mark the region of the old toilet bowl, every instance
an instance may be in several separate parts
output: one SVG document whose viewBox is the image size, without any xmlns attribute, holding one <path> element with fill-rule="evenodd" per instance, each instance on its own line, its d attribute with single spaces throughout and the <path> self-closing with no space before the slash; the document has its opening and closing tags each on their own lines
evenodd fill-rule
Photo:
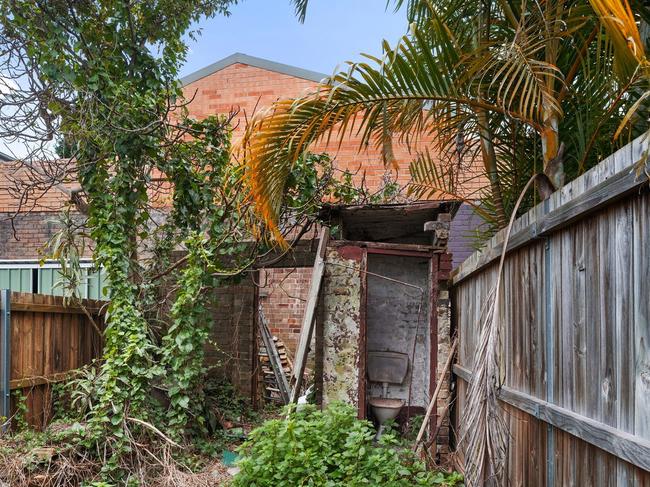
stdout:
<svg viewBox="0 0 650 487">
<path fill-rule="evenodd" d="M 368 400 L 372 413 L 379 424 L 379 428 L 376 436 L 376 440 L 380 437 L 386 423 L 391 420 L 395 419 L 398 415 L 405 403 L 404 399 L 392 398 L 389 397 L 389 384 L 401 385 L 405 380 L 408 370 L 409 361 L 407 355 L 403 353 L 390 351 L 369 351 L 368 355 L 367 372 L 370 383 L 382 384 L 382 394 L 378 397 L 369 397 Z"/>
</svg>

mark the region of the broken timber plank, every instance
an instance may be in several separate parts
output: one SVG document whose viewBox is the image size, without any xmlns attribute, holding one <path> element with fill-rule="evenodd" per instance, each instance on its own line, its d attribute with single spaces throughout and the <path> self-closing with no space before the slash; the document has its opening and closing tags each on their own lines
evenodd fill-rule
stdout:
<svg viewBox="0 0 650 487">
<path fill-rule="evenodd" d="M 297 402 L 301 386 L 310 344 L 313 333 L 314 318 L 325 266 L 325 257 L 326 249 L 329 239 L 329 227 L 323 227 L 320 232 L 319 243 L 311 279 L 311 283 L 300 333 L 300 337 L 294 364 L 292 381 L 293 385 L 290 398 L 291 403 Z"/>
<path fill-rule="evenodd" d="M 260 304 L 259 309 L 260 331 L 269 361 L 273 370 L 281 397 L 284 404 L 289 404 L 289 393 L 290 391 L 288 382 L 283 370 L 283 365 L 270 332 L 266 319 Z"/>
</svg>

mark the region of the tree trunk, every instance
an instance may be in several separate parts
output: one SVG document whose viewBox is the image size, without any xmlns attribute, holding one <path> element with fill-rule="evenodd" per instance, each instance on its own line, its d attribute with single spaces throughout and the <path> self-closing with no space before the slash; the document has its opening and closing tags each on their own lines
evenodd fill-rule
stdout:
<svg viewBox="0 0 650 487">
<path fill-rule="evenodd" d="M 488 125 L 488 116 L 485 110 L 479 109 L 477 112 L 480 128 L 480 136 L 481 150 L 484 166 L 490 182 L 490 186 L 493 200 L 497 214 L 497 220 L 500 228 L 505 227 L 507 220 L 497 167 L 497 158 L 493 143 L 493 138 Z"/>
</svg>

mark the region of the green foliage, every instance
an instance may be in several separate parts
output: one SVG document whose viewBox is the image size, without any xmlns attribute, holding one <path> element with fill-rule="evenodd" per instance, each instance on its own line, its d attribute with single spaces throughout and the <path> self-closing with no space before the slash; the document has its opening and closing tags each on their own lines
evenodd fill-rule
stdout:
<svg viewBox="0 0 650 487">
<path fill-rule="evenodd" d="M 347 170 L 336 170 L 329 155 L 325 153 L 317 154 L 307 152 L 297 159 L 290 170 L 283 195 L 283 207 L 286 211 L 297 212 L 301 215 L 314 215 L 321 208 L 323 200 L 338 204 L 376 204 L 393 202 L 400 197 L 401 187 L 396 181 L 392 180 L 388 174 L 384 179 L 384 183 L 376 192 L 371 192 L 365 185 L 364 180 L 357 184 L 354 180 L 354 174 Z"/>
<path fill-rule="evenodd" d="M 249 439 L 239 450 L 243 457 L 239 464 L 241 471 L 234 479 L 234 486 L 240 487 L 284 486 L 291 487 L 298 485 L 355 487 L 360 486 L 378 486 L 395 487 L 419 485 L 456 485 L 461 479 L 456 475 L 434 474 L 426 471 L 424 465 L 415 459 L 410 451 L 397 449 L 398 441 L 392 434 L 383 435 L 378 445 L 373 444 L 374 430 L 370 422 L 357 419 L 355 410 L 351 406 L 335 402 L 322 412 L 311 406 L 292 412 L 286 420 L 276 419 L 268 421 L 251 433 Z"/>
<path fill-rule="evenodd" d="M 28 428 L 27 418 L 28 410 L 26 398 L 21 389 L 17 389 L 11 393 L 13 404 L 15 408 L 15 412 L 12 419 L 12 426 L 18 431 L 22 431 Z"/>
<path fill-rule="evenodd" d="M 52 388 L 52 395 L 54 420 L 67 421 L 69 422 L 86 420 L 88 415 L 92 412 L 99 399 L 100 386 L 103 380 L 99 363 L 93 362 L 76 370 L 74 377 L 66 381 L 54 384 Z"/>
<path fill-rule="evenodd" d="M 66 305 L 72 302 L 78 303 L 80 299 L 79 289 L 87 277 L 81 266 L 81 258 L 85 255 L 87 237 L 82 220 L 75 216 L 72 205 L 68 205 L 59 215 L 57 219 L 48 222 L 59 226 L 59 230 L 48 241 L 44 249 L 47 253 L 49 258 L 57 260 L 61 267 L 59 271 L 61 278 L 54 284 L 53 289 L 60 289 L 63 298 Z M 41 264 L 46 260 L 43 258 Z"/>
<path fill-rule="evenodd" d="M 168 425 L 174 433 L 182 432 L 189 422 L 190 416 L 194 416 L 202 427 L 203 418 L 197 414 L 203 410 L 203 392 L 200 384 L 204 371 L 204 360 L 203 347 L 208 337 L 211 321 L 205 307 L 205 300 L 202 296 L 203 290 L 210 284 L 211 276 L 206 270 L 210 268 L 214 257 L 205 237 L 195 234 L 187 240 L 188 261 L 179 278 L 179 292 L 171 310 L 172 323 L 162 342 L 162 362 L 169 375 L 168 393 L 170 400 L 170 407 L 167 413 Z"/>
<path fill-rule="evenodd" d="M 200 375 L 200 342 L 206 326 L 191 327 L 200 322 L 202 311 L 196 301 L 213 267 L 206 268 L 203 242 L 211 241 L 205 253 L 215 252 L 219 245 L 229 246 L 225 214 L 211 211 L 225 199 L 218 197 L 229 147 L 226 121 L 191 122 L 186 119 L 184 106 L 174 104 L 183 95 L 176 78 L 187 49 L 183 37 L 195 20 L 227 11 L 230 0 L 152 1 L 41 2 L 0 0 L 1 42 L 21 60 L 21 79 L 34 80 L 23 84 L 39 91 L 31 97 L 43 101 L 33 110 L 65 145 L 63 152 L 75 162 L 71 171 L 69 161 L 53 161 L 52 166 L 78 180 L 86 200 L 87 226 L 94 245 L 94 259 L 111 283 L 103 359 L 96 386 L 97 399 L 90 404 L 90 445 L 109 453 L 104 468 L 106 479 L 120 479 L 116 469 L 123 454 L 131 450 L 127 426 L 130 417 L 146 420 L 153 414 L 150 402 L 151 384 L 171 369 L 170 377 L 180 374 L 170 390 L 174 413 L 169 419 L 174 428 L 185 427 L 187 402 Z M 167 252 L 185 241 L 196 257 L 181 276 L 188 289 L 179 295 L 169 339 L 163 341 L 163 352 L 150 327 L 148 310 L 144 308 L 149 284 L 143 278 L 139 254 L 155 232 L 150 194 L 154 174 L 167 175 L 172 186 L 174 210 L 168 235 L 174 236 Z M 75 263 L 80 254 L 63 234 L 67 251 L 59 254 L 67 262 L 69 289 L 76 289 Z M 3 64 L 8 77 L 16 73 Z M 173 352 L 170 344 L 180 344 Z"/>
<path fill-rule="evenodd" d="M 205 410 L 202 416 L 206 418 L 206 425 L 210 434 L 215 434 L 222 431 L 222 424 L 226 422 L 239 423 L 246 421 L 255 421 L 258 417 L 255 411 L 251 410 L 250 403 L 240 395 L 233 385 L 227 380 L 208 374 L 203 384 L 203 392 L 206 398 L 205 403 Z"/>
<path fill-rule="evenodd" d="M 127 476 L 123 469 L 126 457 L 135 455 L 134 446 L 156 435 L 153 424 L 170 436 L 183 441 L 190 433 L 205 439 L 208 404 L 202 386 L 205 375 L 203 351 L 210 325 L 210 289 L 227 279 L 232 279 L 252 264 L 261 248 L 251 245 L 249 202 L 241 190 L 243 168 L 230 161 L 230 119 L 212 116 L 199 121 L 188 118 L 177 74 L 187 52 L 183 37 L 200 18 L 226 12 L 232 0 L 153 0 L 146 2 L 103 0 L 87 2 L 34 2 L 26 0 L 0 0 L 0 45 L 9 53 L 0 60 L 0 76 L 17 79 L 32 92 L 25 94 L 23 111 L 34 116 L 11 123 L 37 122 L 27 125 L 32 137 L 59 141 L 59 152 L 70 159 L 45 161 L 60 182 L 80 184 L 73 196 L 75 207 L 62 214 L 62 230 L 50 241 L 50 251 L 63 265 L 61 286 L 67 299 L 78 299 L 77 290 L 84 276 L 79 263 L 84 253 L 84 239 L 92 240 L 94 263 L 110 282 L 102 361 L 97 369 L 88 369 L 57 395 L 69 408 L 65 419 L 88 422 L 82 436 L 87 451 L 101 455 L 102 480 L 120 484 Z M 328 157 L 306 154 L 290 173 L 291 181 L 286 185 L 287 233 L 295 226 L 309 227 L 323 197 L 349 201 L 357 197 L 349 174 L 343 186 L 335 184 Z M 166 391 L 167 400 L 151 401 L 153 388 Z M 82 210 L 87 218 L 83 226 L 73 218 L 74 210 Z M 3 59 L 20 60 L 14 67 Z M 187 256 L 179 258 L 177 250 L 184 250 Z"/>
</svg>

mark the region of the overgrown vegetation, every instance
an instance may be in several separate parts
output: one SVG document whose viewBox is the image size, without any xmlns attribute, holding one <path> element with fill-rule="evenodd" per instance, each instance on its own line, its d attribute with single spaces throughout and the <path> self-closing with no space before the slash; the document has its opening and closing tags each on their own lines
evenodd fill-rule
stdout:
<svg viewBox="0 0 650 487">
<path fill-rule="evenodd" d="M 234 479 L 234 487 L 293 487 L 298 485 L 355 487 L 360 486 L 408 487 L 412 486 L 459 485 L 463 478 L 455 473 L 450 474 L 429 472 L 421 462 L 416 459 L 408 448 L 401 448 L 400 440 L 391 433 L 383 435 L 378 444 L 372 444 L 376 431 L 370 422 L 356 419 L 356 411 L 352 406 L 340 403 L 332 403 L 325 411 L 320 411 L 311 406 L 290 413 L 286 419 L 269 420 L 251 433 L 249 440 L 239 449 L 243 457 L 239 464 L 241 471 Z"/>
<path fill-rule="evenodd" d="M 53 386 L 52 396 L 54 416 L 42 433 L 28 428 L 25 419 L 26 408 L 23 399 L 16 397 L 17 414 L 12 418 L 13 433 L 0 437 L 0 481 L 12 485 L 73 486 L 108 486 L 116 483 L 101 483 L 105 475 L 101 454 L 90 449 L 86 446 L 93 406 L 99 399 L 101 376 L 100 368 L 95 364 L 79 370 L 75 379 Z M 121 484 L 145 486 L 185 486 L 190 487 L 224 485 L 229 477 L 219 462 L 222 451 L 236 447 L 240 442 L 239 436 L 230 434 L 229 430 L 248 430 L 254 425 L 260 423 L 263 417 L 251 412 L 249 406 L 226 380 L 220 379 L 209 379 L 202 388 L 204 409 L 201 414 L 206 420 L 206 434 L 194 436 L 191 442 L 184 442 L 180 447 L 172 447 L 171 443 L 131 427 L 126 430 L 134 450 L 129 454 L 130 468 Z M 150 412 L 156 411 L 164 418 L 166 398 L 162 395 L 152 394 Z"/>
<path fill-rule="evenodd" d="M 243 272 L 265 258 L 264 228 L 254 225 L 249 201 L 241 188 L 244 168 L 231 158 L 231 115 L 191 120 L 177 75 L 187 50 L 183 37 L 198 19 L 227 13 L 234 0 L 150 1 L 107 0 L 68 2 L 62 1 L 0 0 L 0 107 L 0 137 L 21 140 L 31 152 L 18 163 L 17 202 L 30 202 L 34 191 L 56 187 L 70 194 L 71 207 L 61 216 L 61 232 L 50 241 L 51 256 L 63 263 L 61 287 L 67 300 L 78 301 L 77 290 L 84 277 L 79 261 L 92 241 L 94 263 L 109 281 L 103 360 L 76 379 L 73 394 L 58 398 L 73 414 L 60 420 L 76 424 L 69 449 L 59 453 L 72 465 L 79 460 L 94 480 L 123 485 L 141 484 L 187 456 L 182 452 L 215 439 L 214 400 L 206 394 L 204 352 L 210 326 L 211 288 L 244 277 Z M 322 199 L 348 202 L 396 196 L 390 180 L 378 196 L 353 186 L 351 175 L 335 175 L 328 156 L 304 153 L 284 186 L 282 233 L 303 236 L 311 227 Z M 54 485 L 73 485 L 77 476 L 63 476 L 66 480 Z"/>
<path fill-rule="evenodd" d="M 630 140 L 648 130 L 647 63 L 637 23 L 650 21 L 649 3 L 638 0 L 557 0 L 542 2 L 507 0 L 468 2 L 464 0 L 397 0 L 387 3 L 407 7 L 409 32 L 394 45 L 383 44 L 384 55 L 353 63 L 304 96 L 275 102 L 274 108 L 249 123 L 245 154 L 250 170 L 250 188 L 261 216 L 275 224 L 282 195 L 280 189 L 294 161 L 315 141 L 343 138 L 354 132 L 362 136 L 361 148 L 371 144 L 381 149 L 387 166 L 393 161 L 391 146 L 395 140 L 408 144 L 414 153 L 411 190 L 414 196 L 455 198 L 472 204 L 489 225 L 484 238 L 505 227 L 519 194 L 533 175 L 540 174 L 519 210 L 523 212 Z M 308 0 L 293 0 L 302 17 L 307 13 Z"/>
</svg>

